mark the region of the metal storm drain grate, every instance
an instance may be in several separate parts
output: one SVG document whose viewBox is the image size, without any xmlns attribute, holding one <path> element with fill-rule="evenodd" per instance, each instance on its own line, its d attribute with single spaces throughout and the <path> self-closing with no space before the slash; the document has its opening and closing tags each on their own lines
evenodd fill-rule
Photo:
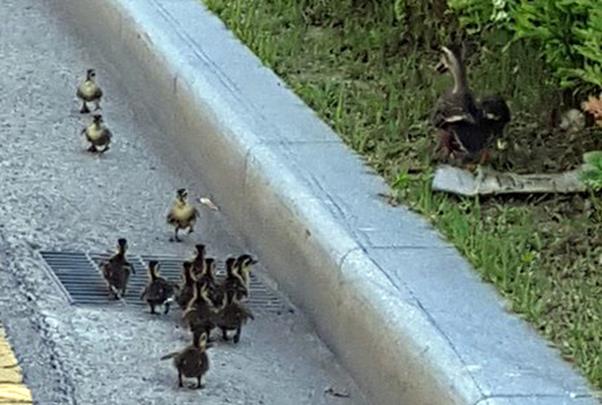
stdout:
<svg viewBox="0 0 602 405">
<path fill-rule="evenodd" d="M 100 271 L 100 265 L 109 258 L 111 254 L 56 251 L 40 251 L 41 255 L 52 271 L 52 275 L 72 304 L 89 305 L 110 305 L 119 302 L 109 297 L 106 285 Z M 129 305 L 142 306 L 147 304 L 139 298 L 147 282 L 147 263 L 151 260 L 157 260 L 160 265 L 160 276 L 174 282 L 181 280 L 182 262 L 187 259 L 164 255 L 136 255 L 128 254 L 127 259 L 134 266 L 136 273 L 131 275 L 124 301 Z M 251 274 L 249 306 L 253 309 L 260 310 L 265 310 L 279 314 L 290 310 L 277 293 L 265 286 L 255 275 Z M 220 282 L 225 274 L 224 263 L 218 263 L 216 277 Z"/>
</svg>

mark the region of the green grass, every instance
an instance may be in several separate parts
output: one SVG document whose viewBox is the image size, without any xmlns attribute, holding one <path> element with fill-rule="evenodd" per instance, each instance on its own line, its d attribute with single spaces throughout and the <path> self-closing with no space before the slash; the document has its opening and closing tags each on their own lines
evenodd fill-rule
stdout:
<svg viewBox="0 0 602 405">
<path fill-rule="evenodd" d="M 576 364 L 596 387 L 602 388 L 602 204 L 596 196 L 484 199 L 457 198 L 431 192 L 433 133 L 428 124 L 429 112 L 437 96 L 450 83 L 447 78 L 435 75 L 432 68 L 439 55 L 425 48 L 441 39 L 435 33 L 425 40 L 425 33 L 394 21 L 391 5 L 355 0 L 326 1 L 320 0 L 205 0 L 208 7 L 221 17 L 235 34 L 244 42 L 298 94 L 354 149 L 363 155 L 366 161 L 387 179 L 393 190 L 392 202 L 405 204 L 425 216 L 469 259 L 486 281 L 492 282 L 509 301 L 511 309 L 522 316 L 560 349 L 564 357 Z M 470 58 L 470 76 L 473 87 L 482 92 L 499 91 L 512 102 L 513 120 L 509 137 L 519 148 L 509 160 L 515 169 L 560 169 L 576 166 L 584 148 L 602 148 L 602 135 L 594 140 L 590 132 L 578 139 L 543 129 L 550 106 L 558 103 L 559 97 L 544 79 L 550 76 L 526 44 L 515 44 L 504 55 L 498 51 L 504 39 L 489 35 L 484 48 Z"/>
</svg>

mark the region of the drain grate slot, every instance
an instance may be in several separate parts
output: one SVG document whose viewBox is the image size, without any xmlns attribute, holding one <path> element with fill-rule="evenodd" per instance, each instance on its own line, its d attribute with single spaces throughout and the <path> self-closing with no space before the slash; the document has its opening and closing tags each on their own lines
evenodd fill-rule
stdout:
<svg viewBox="0 0 602 405">
<path fill-rule="evenodd" d="M 54 278 L 67 296 L 72 304 L 81 305 L 113 305 L 122 303 L 109 297 L 106 285 L 100 271 L 100 265 L 111 256 L 107 253 L 95 253 L 52 251 L 41 251 L 40 253 L 50 269 Z M 147 263 L 151 260 L 157 260 L 160 265 L 161 276 L 173 282 L 181 280 L 182 263 L 185 259 L 167 255 L 128 255 L 127 259 L 133 266 L 136 273 L 131 274 L 125 298 L 126 304 L 136 306 L 146 306 L 145 302 L 140 299 L 140 295 L 147 282 Z M 255 310 L 274 312 L 279 314 L 290 310 L 278 294 L 263 284 L 255 275 L 251 273 L 249 306 Z M 216 277 L 219 282 L 223 279 L 225 272 L 224 263 L 218 262 L 216 266 Z"/>
</svg>

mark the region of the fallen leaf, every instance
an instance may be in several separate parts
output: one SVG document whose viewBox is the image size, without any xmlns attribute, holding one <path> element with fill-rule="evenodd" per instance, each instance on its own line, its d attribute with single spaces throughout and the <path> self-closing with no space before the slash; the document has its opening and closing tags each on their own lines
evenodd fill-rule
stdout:
<svg viewBox="0 0 602 405">
<path fill-rule="evenodd" d="M 208 207 L 213 210 L 218 211 L 219 209 L 210 199 L 206 197 L 201 197 L 203 198 L 199 198 L 199 202 L 204 205 Z"/>
</svg>

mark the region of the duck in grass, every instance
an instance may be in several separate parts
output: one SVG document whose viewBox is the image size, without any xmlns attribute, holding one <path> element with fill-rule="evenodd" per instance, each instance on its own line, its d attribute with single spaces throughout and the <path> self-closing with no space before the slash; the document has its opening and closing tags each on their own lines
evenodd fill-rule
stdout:
<svg viewBox="0 0 602 405">
<path fill-rule="evenodd" d="M 453 86 L 440 96 L 433 109 L 431 120 L 432 125 L 437 128 L 440 136 L 439 143 L 439 149 L 443 154 L 445 159 L 449 158 L 460 159 L 461 163 L 472 165 L 475 161 L 478 165 L 477 169 L 489 160 L 489 152 L 488 147 L 492 139 L 501 136 L 511 117 L 509 108 L 505 100 L 499 95 L 486 96 L 478 102 L 469 86 L 465 65 L 459 47 L 443 47 L 441 60 L 436 69 L 440 73 L 450 72 L 453 78 Z"/>
</svg>

